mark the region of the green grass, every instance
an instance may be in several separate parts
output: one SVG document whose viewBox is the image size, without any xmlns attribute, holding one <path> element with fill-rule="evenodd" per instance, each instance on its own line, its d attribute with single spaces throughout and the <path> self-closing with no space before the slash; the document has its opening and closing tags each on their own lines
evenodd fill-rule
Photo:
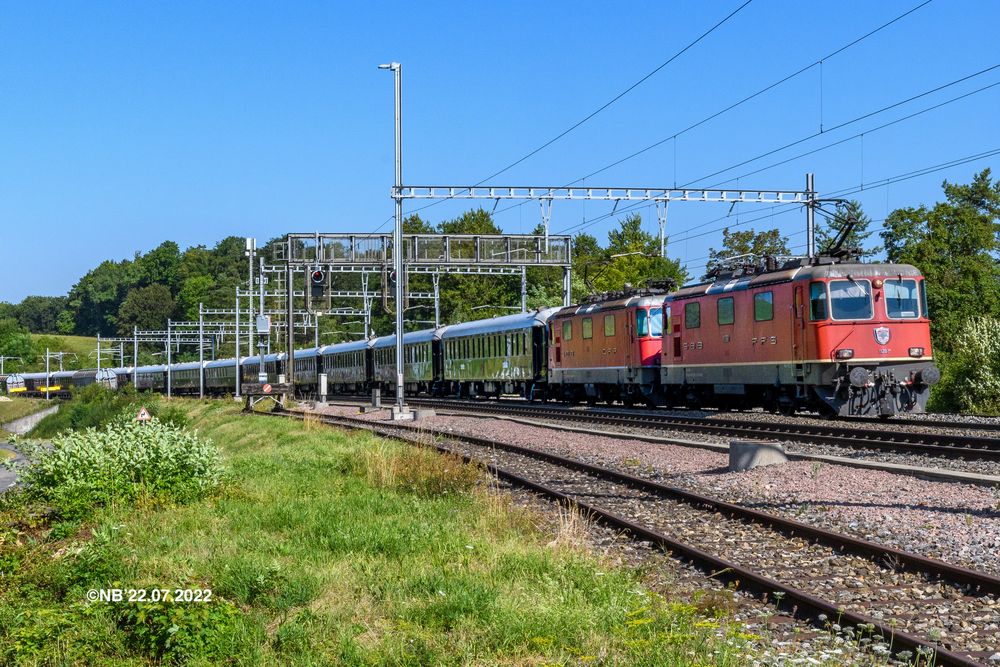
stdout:
<svg viewBox="0 0 1000 667">
<path fill-rule="evenodd" d="M 59 349 L 52 349 L 53 352 L 57 351 L 72 352 L 76 354 L 82 359 L 88 358 L 90 354 L 96 351 L 96 337 L 47 334 L 31 334 L 32 340 L 37 343 L 40 340 L 51 341 L 57 345 Z"/>
<path fill-rule="evenodd" d="M 37 412 L 52 405 L 41 399 L 35 399 L 14 397 L 9 401 L 0 401 L 0 423 L 6 423 Z"/>
<path fill-rule="evenodd" d="M 105 508 L 90 523 L 50 525 L 38 508 L 22 506 L 15 495 L 0 502 L 0 662 L 19 664 L 76 664 L 145 665 L 171 661 L 191 664 L 302 665 L 529 665 L 558 664 L 645 665 L 740 664 L 745 637 L 723 612 L 705 617 L 689 601 L 665 599 L 643 588 L 639 573 L 602 562 L 578 546 L 579 516 L 567 513 L 556 536 L 539 527 L 538 517 L 513 505 L 509 497 L 490 491 L 479 473 L 448 458 L 367 435 L 342 433 L 314 424 L 239 415 L 237 407 L 225 402 L 184 402 L 191 425 L 222 448 L 229 472 L 222 491 L 208 499 L 182 506 L 140 501 L 138 507 Z M 169 587 L 211 588 L 215 600 L 208 604 L 84 603 L 88 588 Z"/>
<path fill-rule="evenodd" d="M 14 458 L 15 454 L 11 451 L 0 447 L 0 461 L 6 460 Z"/>
</svg>

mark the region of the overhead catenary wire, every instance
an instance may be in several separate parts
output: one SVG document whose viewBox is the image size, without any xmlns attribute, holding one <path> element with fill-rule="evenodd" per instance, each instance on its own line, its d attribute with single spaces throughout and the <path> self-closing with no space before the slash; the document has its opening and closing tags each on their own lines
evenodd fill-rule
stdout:
<svg viewBox="0 0 1000 667">
<path fill-rule="evenodd" d="M 519 165 L 563 138 L 601 113 L 648 80 L 706 38 L 748 6 L 754 0 L 745 0 L 742 4 L 656 67 L 648 73 L 583 118 L 534 149 L 474 184 L 472 187 L 477 187 Z M 408 215 L 429 208 L 452 198 L 447 197 L 408 211 Z"/>
<path fill-rule="evenodd" d="M 929 4 L 934 0 L 926 0 L 899 15 L 812 62 L 768 85 L 709 115 L 663 139 L 657 141 L 613 162 L 595 170 L 562 186 L 568 187 L 592 177 L 639 156 L 670 141 L 674 140 L 674 172 L 676 176 L 676 139 L 685 134 L 727 113 L 812 69 L 821 63 L 839 55 Z M 526 201 L 500 209 L 497 214 L 523 206 Z"/>
<path fill-rule="evenodd" d="M 1000 68 L 1000 64 L 996 64 L 953 80 L 925 91 L 842 122 L 822 132 L 814 133 L 765 152 L 693 180 L 679 186 L 683 188 L 724 173 L 800 144 L 820 136 L 837 130 L 877 115 L 969 80 Z M 729 179 L 725 182 L 736 179 Z"/>
<path fill-rule="evenodd" d="M 1000 147 L 991 150 L 951 160 L 890 177 L 820 194 L 821 198 L 843 197 L 866 190 L 875 189 L 964 164 L 1000 155 Z M 687 241 L 737 226 L 744 226 L 750 223 L 797 211 L 798 204 L 790 203 L 768 207 L 762 215 L 743 219 L 738 222 L 731 222 L 721 227 L 705 229 L 706 226 L 731 218 L 729 214 L 677 232 L 685 236 L 671 235 L 671 242 Z M 616 213 L 606 213 L 584 222 L 588 226 L 619 214 L 623 214 L 645 205 L 645 202 L 637 202 L 619 209 Z M 785 209 L 774 214 L 776 208 Z M 697 230 L 696 234 L 688 233 Z"/>
<path fill-rule="evenodd" d="M 905 116 L 853 135 L 765 166 L 739 175 L 735 179 L 742 179 L 768 170 L 848 142 L 879 131 L 908 120 L 994 88 L 1000 85 L 1000 81 L 993 83 L 914 112 Z M 715 187 L 723 183 L 717 183 L 708 187 Z"/>
<path fill-rule="evenodd" d="M 753 171 L 707 186 L 713 188 L 734 180 L 741 179 L 768 169 L 827 149 L 857 138 L 862 134 L 870 134 L 985 91 L 1000 85 L 1000 81 L 980 88 L 939 103 L 855 135 L 806 152 Z M 921 98 L 962 82 L 1000 68 L 1000 63 L 905 99 L 867 113 L 837 125 L 822 134 L 827 134 L 831 132 Z M 705 178 L 720 174 L 820 136 L 819 132 L 786 144 L 711 174 Z M 571 225 L 557 232 L 561 234 L 576 230 L 580 231 L 609 218 L 612 214 L 603 215 Z M 623 212 L 633 209 L 635 205 L 630 205 L 616 211 Z M 693 181 L 678 187 L 688 187 L 697 181 Z"/>
</svg>

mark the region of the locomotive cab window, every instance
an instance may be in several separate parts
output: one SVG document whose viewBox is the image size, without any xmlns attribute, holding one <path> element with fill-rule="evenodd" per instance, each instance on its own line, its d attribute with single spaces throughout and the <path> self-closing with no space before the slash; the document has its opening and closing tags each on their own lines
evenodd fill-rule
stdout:
<svg viewBox="0 0 1000 667">
<path fill-rule="evenodd" d="M 919 284 L 920 296 L 922 313 L 924 318 L 929 318 L 929 314 L 926 291 L 926 283 L 922 280 Z"/>
<path fill-rule="evenodd" d="M 649 310 L 650 335 L 656 337 L 662 337 L 663 331 L 663 309 L 660 307 L 654 307 Z"/>
<path fill-rule="evenodd" d="M 717 302 L 717 317 L 719 325 L 733 325 L 735 320 L 734 297 L 725 297 L 719 299 Z"/>
<path fill-rule="evenodd" d="M 605 337 L 610 337 L 615 335 L 615 317 L 612 313 L 604 316 L 604 333 Z"/>
<path fill-rule="evenodd" d="M 915 319 L 919 317 L 919 301 L 917 280 L 898 279 L 896 280 L 885 280 L 884 287 L 886 314 L 889 318 L 900 319 Z"/>
<path fill-rule="evenodd" d="M 773 292 L 769 291 L 754 294 L 754 317 L 755 321 L 768 321 L 773 320 Z"/>
<path fill-rule="evenodd" d="M 567 320 L 563 322 L 563 341 L 570 341 L 572 338 L 572 320 Z"/>
<path fill-rule="evenodd" d="M 700 302 L 690 302 L 685 304 L 684 311 L 685 328 L 689 329 L 700 328 Z"/>
<path fill-rule="evenodd" d="M 810 284 L 810 320 L 815 321 L 826 320 L 828 316 L 826 284 L 821 282 L 814 282 Z"/>
<path fill-rule="evenodd" d="M 873 315 L 871 284 L 867 281 L 843 280 L 836 280 L 829 283 L 831 311 L 834 320 L 856 320 L 871 319 Z"/>
<path fill-rule="evenodd" d="M 591 339 L 593 336 L 593 327 L 592 318 L 588 317 L 584 317 L 582 321 L 582 339 Z"/>
</svg>

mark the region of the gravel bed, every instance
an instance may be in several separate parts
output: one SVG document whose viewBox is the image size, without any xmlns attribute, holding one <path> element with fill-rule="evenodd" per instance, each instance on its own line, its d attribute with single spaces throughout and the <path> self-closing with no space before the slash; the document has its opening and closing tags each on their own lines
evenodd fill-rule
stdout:
<svg viewBox="0 0 1000 667">
<path fill-rule="evenodd" d="M 719 636 L 726 637 L 726 632 L 736 630 L 747 642 L 745 657 L 747 665 L 785 667 L 796 665 L 858 666 L 890 663 L 886 658 L 875 658 L 872 653 L 859 650 L 859 642 L 831 629 L 824 632 L 795 619 L 775 612 L 773 607 L 753 597 L 734 592 L 703 573 L 670 557 L 648 542 L 635 540 L 615 530 L 583 518 L 576 526 L 582 533 L 582 545 L 612 567 L 623 567 L 639 570 L 646 588 L 672 602 L 693 604 L 711 617 L 717 609 L 731 620 L 720 623 Z M 497 490 L 510 495 L 515 505 L 526 508 L 541 520 L 541 528 L 556 539 L 566 532 L 563 525 L 566 515 L 555 503 L 533 493 L 500 481 Z"/>
<path fill-rule="evenodd" d="M 952 644 L 965 650 L 979 652 L 1000 650 L 1000 600 L 992 596 L 967 597 L 962 589 L 930 581 L 920 575 L 884 569 L 868 559 L 842 554 L 834 549 L 799 538 L 787 537 L 760 525 L 745 523 L 668 499 L 519 454 L 460 443 L 446 443 L 452 449 L 478 459 L 488 461 L 527 478 L 538 481 L 589 504 L 605 508 L 730 561 L 748 567 L 768 577 L 879 620 L 893 621 L 900 630 Z M 978 636 L 979 629 L 991 633 L 992 638 Z"/>
<path fill-rule="evenodd" d="M 981 460 L 895 452 L 866 447 L 859 449 L 828 444 L 786 440 L 780 442 L 789 453 L 836 456 L 866 461 L 891 463 L 900 465 L 961 471 L 1000 477 L 1000 460 Z M 672 429 L 666 426 L 660 429 L 622 425 L 598 425 L 600 430 L 677 439 L 695 440 L 727 445 L 731 438 L 695 433 Z M 718 414 L 699 411 L 684 416 L 717 416 L 721 419 L 738 414 L 737 418 L 750 423 L 786 423 L 793 424 L 814 421 L 818 424 L 830 426 L 831 422 L 819 420 L 806 420 L 760 412 Z M 835 422 L 836 426 L 846 425 L 858 428 L 873 428 L 899 430 L 899 425 L 874 420 L 866 423 L 850 422 Z M 909 430 L 915 432 L 964 434 L 986 437 L 990 435 L 981 431 L 957 431 L 953 429 L 937 430 L 917 427 Z M 567 424 L 565 420 L 545 420 L 543 410 L 539 410 L 539 414 L 533 421 L 549 421 L 559 424 Z M 654 416 L 661 413 L 648 412 Z M 634 414 L 633 410 L 625 414 Z M 584 424 L 572 424 L 579 427 Z"/>
<path fill-rule="evenodd" d="M 828 529 L 833 529 L 889 546 L 1000 575 L 1000 490 L 974 485 L 923 480 L 908 475 L 800 460 L 741 473 L 729 473 L 727 455 L 703 449 L 563 431 L 490 418 L 438 415 L 419 423 L 430 427 L 527 446 L 626 471 L 703 494 L 793 518 Z M 326 413 L 358 417 L 356 407 L 328 406 Z M 385 419 L 385 412 L 360 415 L 375 420 Z"/>
</svg>

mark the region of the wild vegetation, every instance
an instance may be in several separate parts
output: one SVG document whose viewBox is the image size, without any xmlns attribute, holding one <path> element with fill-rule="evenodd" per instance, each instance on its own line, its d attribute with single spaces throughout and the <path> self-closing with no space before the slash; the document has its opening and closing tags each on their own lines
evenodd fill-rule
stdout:
<svg viewBox="0 0 1000 667">
<path fill-rule="evenodd" d="M 128 426 L 118 435 L 96 431 L 70 436 L 60 450 L 97 448 L 102 454 L 54 455 L 48 467 L 60 474 L 29 473 L 26 491 L 0 497 L 0 662 L 7 664 L 342 664 L 633 664 L 637 665 L 742 664 L 747 643 L 756 640 L 731 619 L 732 606 L 664 599 L 643 587 L 638 573 L 599 561 L 578 546 L 581 517 L 561 522 L 560 535 L 491 487 L 482 472 L 451 459 L 365 435 L 345 434 L 310 424 L 241 416 L 237 407 L 219 402 L 184 402 L 183 409 L 197 435 L 167 426 Z M 155 478 L 175 479 L 173 467 L 155 472 L 146 464 L 129 474 L 145 491 L 120 494 L 121 475 L 108 477 L 98 493 L 81 491 L 72 468 L 126 466 L 136 452 L 134 443 L 112 464 L 119 437 L 152 444 L 166 437 L 189 464 L 186 472 L 206 482 L 197 488 L 156 483 Z M 113 588 L 212 589 L 209 603 L 87 603 L 88 589 Z M 219 445 L 227 471 L 217 489 L 218 476 L 209 441 Z M 85 511 L 66 512 L 62 499 L 71 495 Z"/>
<path fill-rule="evenodd" d="M 15 400 L 0 401 L 0 423 L 5 423 L 35 413 L 47 407 L 45 401 L 38 399 L 31 399 L 19 398 Z"/>
</svg>

